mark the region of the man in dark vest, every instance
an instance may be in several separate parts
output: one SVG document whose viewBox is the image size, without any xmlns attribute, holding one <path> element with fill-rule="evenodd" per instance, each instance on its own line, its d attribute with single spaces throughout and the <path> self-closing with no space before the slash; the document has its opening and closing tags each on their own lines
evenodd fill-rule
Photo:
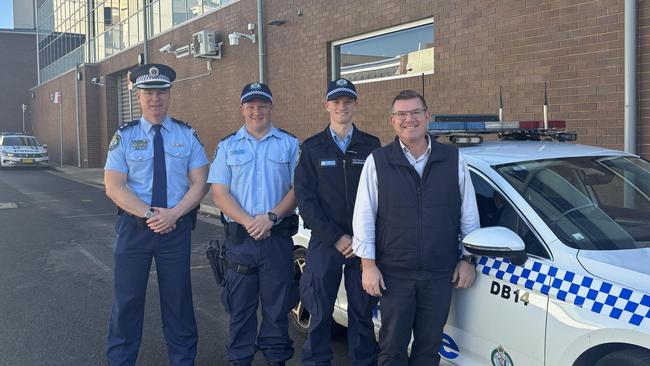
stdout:
<svg viewBox="0 0 650 366">
<path fill-rule="evenodd" d="M 475 278 L 475 258 L 460 250 L 459 235 L 463 237 L 480 227 L 475 195 L 468 169 L 462 155 L 454 146 L 437 143 L 426 131 L 430 116 L 424 97 L 413 91 L 402 91 L 393 100 L 390 122 L 397 136 L 391 144 L 376 150 L 366 160 L 360 179 L 353 217 L 353 252 L 362 260 L 362 284 L 365 291 L 372 296 L 380 296 L 382 326 L 379 335 L 379 365 L 438 365 L 439 359 L 438 352 L 449 309 L 453 287 L 468 288 Z M 410 357 L 407 352 L 412 333 L 413 339 Z"/>
</svg>

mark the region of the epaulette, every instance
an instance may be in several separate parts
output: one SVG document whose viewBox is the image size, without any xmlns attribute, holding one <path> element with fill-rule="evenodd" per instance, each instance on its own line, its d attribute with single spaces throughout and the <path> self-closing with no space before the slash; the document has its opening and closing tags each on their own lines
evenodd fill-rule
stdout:
<svg viewBox="0 0 650 366">
<path fill-rule="evenodd" d="M 380 139 L 376 136 L 366 132 L 359 129 L 355 129 L 355 132 L 357 132 L 362 135 L 366 137 L 368 137 L 379 140 Z"/>
<path fill-rule="evenodd" d="M 180 120 L 174 119 L 176 118 L 171 118 L 172 121 L 179 124 L 191 129 L 192 128 L 190 124 L 186 122 Z"/>
<path fill-rule="evenodd" d="M 128 128 L 134 126 L 138 124 L 140 120 L 135 120 L 128 122 L 124 123 L 120 126 L 118 128 L 119 131 L 123 131 Z"/>
<path fill-rule="evenodd" d="M 279 128 L 277 128 L 278 130 L 295 138 L 298 139 L 296 136 L 289 132 L 283 129 Z"/>
<path fill-rule="evenodd" d="M 234 132 L 224 137 L 220 140 L 220 142 L 224 141 L 233 136 L 238 132 Z"/>
<path fill-rule="evenodd" d="M 322 135 L 323 137 L 324 132 L 320 131 L 322 132 L 320 132 L 309 137 L 303 141 L 303 145 L 312 144 L 310 143 L 316 142 L 320 142 L 321 140 Z"/>
</svg>

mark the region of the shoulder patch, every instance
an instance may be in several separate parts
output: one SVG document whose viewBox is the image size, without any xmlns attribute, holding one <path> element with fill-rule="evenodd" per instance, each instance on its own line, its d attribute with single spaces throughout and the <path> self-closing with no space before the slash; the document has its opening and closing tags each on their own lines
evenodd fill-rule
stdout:
<svg viewBox="0 0 650 366">
<path fill-rule="evenodd" d="M 187 128 L 191 128 L 191 125 L 189 123 L 175 119 L 176 118 L 171 118 L 172 121 L 178 124 L 182 125 Z"/>
<path fill-rule="evenodd" d="M 118 147 L 120 145 L 121 137 L 119 134 L 115 133 L 112 138 L 109 144 L 109 151 L 111 151 Z"/>
<path fill-rule="evenodd" d="M 118 130 L 122 131 L 134 126 L 138 124 L 139 122 L 139 120 L 135 120 L 128 122 L 124 123 L 120 126 L 119 126 Z"/>
<path fill-rule="evenodd" d="M 276 128 L 280 131 L 293 137 L 297 139 L 297 137 L 291 133 L 283 129 L 279 128 Z"/>
</svg>

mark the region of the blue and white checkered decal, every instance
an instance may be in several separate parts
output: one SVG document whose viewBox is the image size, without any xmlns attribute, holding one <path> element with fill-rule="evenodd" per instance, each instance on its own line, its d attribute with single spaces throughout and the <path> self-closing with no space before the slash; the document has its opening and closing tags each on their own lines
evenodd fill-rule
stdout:
<svg viewBox="0 0 650 366">
<path fill-rule="evenodd" d="M 650 309 L 650 296 L 641 292 L 623 287 L 597 279 L 567 271 L 531 260 L 527 261 L 524 266 L 518 266 L 511 263 L 506 259 L 500 259 L 484 256 L 479 259 L 477 269 L 480 273 L 506 281 L 549 296 L 555 299 L 573 304 L 579 307 L 589 309 L 593 312 L 626 322 L 636 326 L 649 327 Z"/>
</svg>

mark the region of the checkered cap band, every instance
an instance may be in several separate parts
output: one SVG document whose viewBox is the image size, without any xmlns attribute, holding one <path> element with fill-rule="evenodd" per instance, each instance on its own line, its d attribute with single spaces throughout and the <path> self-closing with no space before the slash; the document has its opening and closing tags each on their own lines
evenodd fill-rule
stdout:
<svg viewBox="0 0 650 366">
<path fill-rule="evenodd" d="M 149 74 L 145 74 L 140 76 L 136 78 L 135 87 L 146 87 L 151 88 L 162 87 L 167 88 L 171 86 L 170 78 L 160 73 L 154 76 Z"/>
<path fill-rule="evenodd" d="M 349 88 L 343 87 L 339 88 L 334 89 L 327 93 L 326 98 L 326 99 L 330 97 L 331 95 L 342 92 L 348 93 L 353 95 L 356 97 L 357 97 L 357 93 L 353 90 Z"/>
<path fill-rule="evenodd" d="M 648 318 L 650 318 L 650 295 L 594 278 L 564 270 L 531 260 L 527 261 L 524 266 L 517 266 L 504 259 L 483 256 L 479 260 L 477 269 L 480 273 L 530 289 L 560 301 L 571 303 L 579 307 L 588 309 L 593 312 L 637 326 L 650 328 Z"/>
<path fill-rule="evenodd" d="M 273 100 L 272 96 L 269 94 L 263 91 L 259 90 L 252 90 L 242 95 L 240 99 L 241 103 L 244 103 L 244 100 L 254 95 L 258 95 L 262 96 L 266 98 L 272 102 Z"/>
</svg>

